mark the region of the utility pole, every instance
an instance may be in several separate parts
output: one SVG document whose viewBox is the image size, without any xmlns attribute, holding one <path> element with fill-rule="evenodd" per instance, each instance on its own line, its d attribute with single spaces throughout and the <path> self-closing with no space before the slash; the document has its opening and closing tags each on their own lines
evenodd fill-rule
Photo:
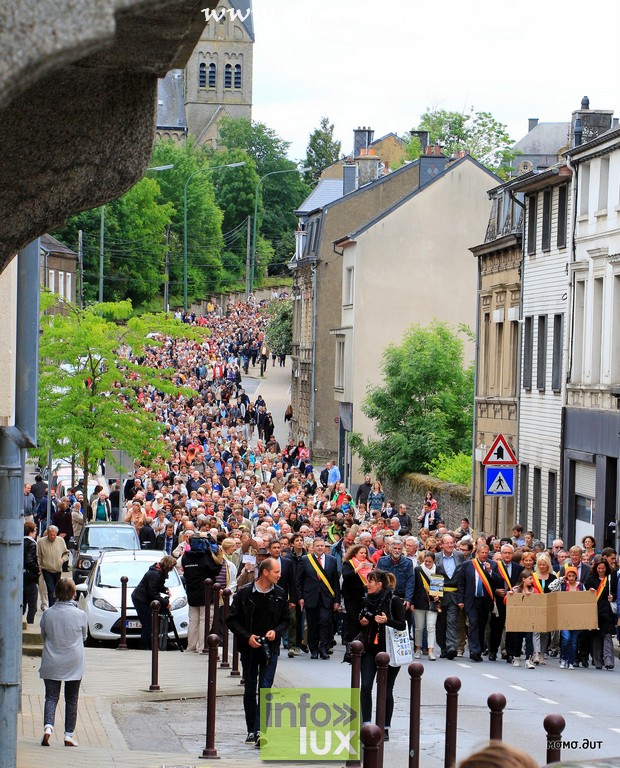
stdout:
<svg viewBox="0 0 620 768">
<path fill-rule="evenodd" d="M 248 214 L 247 221 L 246 246 L 246 284 L 245 295 L 246 303 L 249 299 L 250 291 L 251 269 L 252 260 L 251 259 L 252 252 L 251 247 L 251 216 Z"/>
<path fill-rule="evenodd" d="M 165 313 L 169 313 L 169 285 L 170 263 L 170 223 L 166 227 L 166 244 L 167 248 L 165 258 L 165 271 L 164 294 L 164 304 L 163 308 Z"/>
<path fill-rule="evenodd" d="M 78 230 L 78 287 L 77 302 L 80 309 L 84 309 L 84 289 L 83 282 L 84 278 L 83 269 L 83 234 L 82 230 Z"/>
<path fill-rule="evenodd" d="M 99 302 L 102 303 L 104 295 L 104 237 L 105 215 L 105 205 L 101 207 L 100 232 L 100 252 L 99 275 Z"/>
</svg>

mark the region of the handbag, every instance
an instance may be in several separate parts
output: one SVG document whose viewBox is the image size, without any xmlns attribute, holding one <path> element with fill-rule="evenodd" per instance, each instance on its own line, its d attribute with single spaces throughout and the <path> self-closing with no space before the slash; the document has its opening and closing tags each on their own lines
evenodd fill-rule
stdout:
<svg viewBox="0 0 620 768">
<path fill-rule="evenodd" d="M 396 667 L 408 664 L 413 661 L 411 642 L 407 628 L 403 630 L 397 630 L 394 628 L 386 625 L 385 630 L 386 646 L 386 650 L 390 657 L 389 666 Z"/>
<path fill-rule="evenodd" d="M 611 601 L 610 604 L 611 610 L 613 614 L 618 614 L 618 606 L 617 601 Z"/>
</svg>

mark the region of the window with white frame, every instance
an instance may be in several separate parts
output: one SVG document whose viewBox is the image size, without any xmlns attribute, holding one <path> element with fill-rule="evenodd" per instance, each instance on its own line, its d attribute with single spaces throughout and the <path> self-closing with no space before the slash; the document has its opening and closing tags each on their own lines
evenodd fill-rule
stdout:
<svg viewBox="0 0 620 768">
<path fill-rule="evenodd" d="M 613 280 L 612 315 L 612 339 L 611 350 L 612 354 L 611 367 L 611 384 L 616 386 L 620 385 L 620 274 L 615 274 Z"/>
<path fill-rule="evenodd" d="M 591 369 L 590 382 L 595 383 L 600 382 L 601 376 L 602 346 L 603 320 L 603 306 L 604 280 L 602 277 L 594 278 L 593 285 L 592 308 L 592 342 Z"/>
<path fill-rule="evenodd" d="M 60 297 L 65 298 L 65 275 L 64 271 L 58 271 L 58 293 Z"/>
<path fill-rule="evenodd" d="M 573 351 L 573 362 L 571 374 L 571 382 L 578 383 L 583 380 L 583 364 L 584 358 L 583 354 L 585 309 L 585 280 L 576 280 L 575 287 L 574 322 Z"/>
<path fill-rule="evenodd" d="M 52 293 L 55 292 L 55 271 L 53 270 L 49 270 L 48 277 L 48 285 L 49 289 Z"/>
<path fill-rule="evenodd" d="M 69 271 L 66 274 L 66 298 L 70 301 L 72 301 L 72 275 Z"/>
<path fill-rule="evenodd" d="M 584 164 L 580 170 L 579 195 L 579 215 L 584 216 L 588 214 L 589 210 L 590 171 L 590 164 Z"/>
<path fill-rule="evenodd" d="M 336 336 L 335 363 L 335 376 L 334 387 L 338 390 L 343 390 L 345 382 L 345 338 L 342 336 Z"/>
<path fill-rule="evenodd" d="M 609 176 L 610 160 L 607 156 L 600 159 L 600 165 L 598 199 L 597 211 L 602 211 L 606 210 L 608 206 Z"/>
<path fill-rule="evenodd" d="M 352 306 L 354 298 L 354 267 L 352 266 L 345 269 L 345 278 L 343 288 L 343 306 Z"/>
</svg>

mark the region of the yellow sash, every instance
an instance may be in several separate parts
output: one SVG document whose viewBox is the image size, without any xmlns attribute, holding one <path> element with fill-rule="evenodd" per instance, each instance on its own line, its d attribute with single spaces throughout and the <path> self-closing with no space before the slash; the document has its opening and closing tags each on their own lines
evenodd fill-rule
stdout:
<svg viewBox="0 0 620 768">
<path fill-rule="evenodd" d="M 367 577 L 362 571 L 358 570 L 359 565 L 365 561 L 360 561 L 356 558 L 351 558 L 350 561 L 354 568 L 355 573 L 358 575 L 364 585 L 367 585 Z"/>
<path fill-rule="evenodd" d="M 512 589 L 512 585 L 504 564 L 500 559 L 497 564 L 499 571 L 509 590 Z"/>
<path fill-rule="evenodd" d="M 607 583 L 607 576 L 602 580 L 601 580 L 598 587 L 596 591 L 596 595 L 597 601 L 599 600 L 602 593 Z"/>
<path fill-rule="evenodd" d="M 320 579 L 328 589 L 332 597 L 335 597 L 335 593 L 332 587 L 327 579 L 323 570 L 318 564 L 315 559 L 315 555 L 308 555 L 308 558 Z"/>
<path fill-rule="evenodd" d="M 488 595 L 493 601 L 494 595 L 487 576 L 484 571 L 477 558 L 474 558 L 472 562 L 473 562 L 473 566 L 478 574 L 479 577 L 483 584 L 484 588 Z"/>
<path fill-rule="evenodd" d="M 544 593 L 544 587 L 543 587 L 539 577 L 537 573 L 533 573 L 534 591 L 540 593 L 540 594 Z"/>
</svg>

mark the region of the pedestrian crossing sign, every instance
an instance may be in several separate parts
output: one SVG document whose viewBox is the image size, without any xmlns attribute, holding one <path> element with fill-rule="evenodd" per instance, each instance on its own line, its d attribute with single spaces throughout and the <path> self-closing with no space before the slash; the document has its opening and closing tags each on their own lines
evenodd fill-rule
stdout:
<svg viewBox="0 0 620 768">
<path fill-rule="evenodd" d="M 497 467 L 487 466 L 485 469 L 485 495 L 490 496 L 514 496 L 515 467 Z"/>
</svg>

